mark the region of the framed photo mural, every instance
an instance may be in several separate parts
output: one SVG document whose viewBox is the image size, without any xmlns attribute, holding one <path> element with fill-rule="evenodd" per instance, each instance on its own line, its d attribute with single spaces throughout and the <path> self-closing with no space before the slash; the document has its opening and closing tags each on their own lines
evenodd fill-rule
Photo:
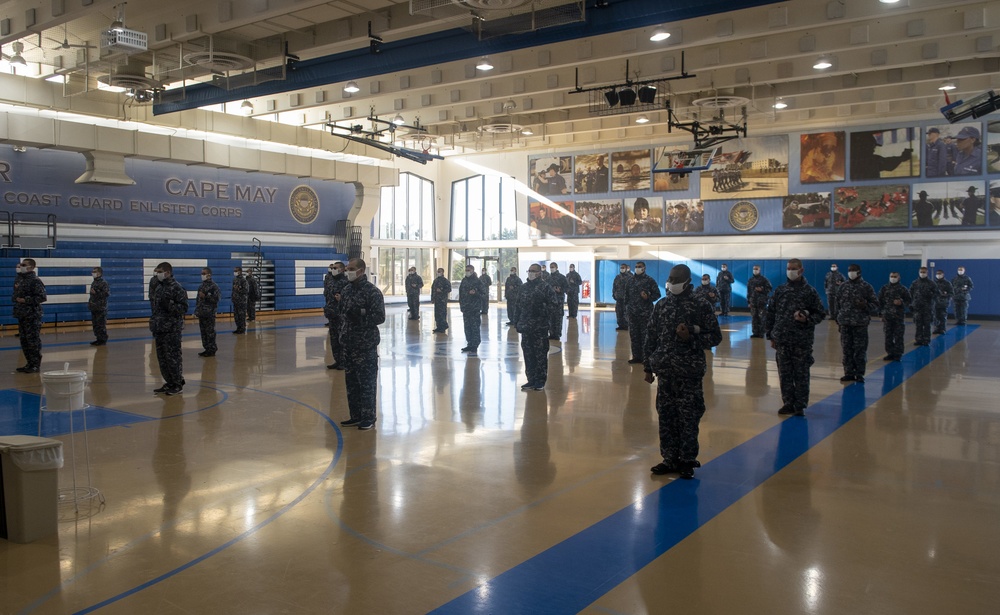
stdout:
<svg viewBox="0 0 1000 615">
<path fill-rule="evenodd" d="M 597 154 L 582 154 L 574 157 L 574 178 L 573 189 L 576 194 L 605 194 L 609 192 L 610 170 L 608 166 L 608 153 L 599 153 Z"/>
<path fill-rule="evenodd" d="M 898 177 L 917 177 L 920 173 L 920 163 L 919 142 L 916 128 L 907 127 L 871 131 L 855 132 L 850 133 L 850 179 L 854 181 Z"/>
<path fill-rule="evenodd" d="M 561 211 L 546 204 L 531 200 L 529 204 L 529 225 L 530 229 L 529 238 L 559 237 L 573 234 L 574 220 L 572 215 L 574 206 L 572 201 L 555 203 L 566 211 Z"/>
<path fill-rule="evenodd" d="M 987 172 L 993 174 L 1000 173 L 1000 121 L 991 121 L 987 123 L 987 145 L 986 156 Z M 991 217 L 991 226 L 993 225 Z"/>
<path fill-rule="evenodd" d="M 612 152 L 611 158 L 612 180 L 612 192 L 628 191 L 649 190 L 651 172 L 650 149 Z"/>
<path fill-rule="evenodd" d="M 984 181 L 966 181 L 920 183 L 913 185 L 914 195 L 911 205 L 911 213 L 914 228 L 931 228 L 969 226 L 984 226 L 986 222 L 987 208 L 987 199 L 984 193 Z"/>
<path fill-rule="evenodd" d="M 960 176 L 977 176 L 982 174 L 982 144 L 979 123 L 960 123 L 929 126 L 925 132 L 924 155 L 924 176 L 928 178 Z"/>
<path fill-rule="evenodd" d="M 988 221 L 990 227 L 1000 227 L 1000 180 L 993 180 L 988 184 L 990 185 L 988 199 L 990 211 Z"/>
<path fill-rule="evenodd" d="M 831 192 L 812 192 L 788 195 L 783 199 L 782 210 L 782 228 L 786 230 L 819 229 L 829 229 L 831 224 Z"/>
<path fill-rule="evenodd" d="M 640 235 L 661 234 L 663 230 L 663 199 L 659 197 L 639 197 L 632 199 L 625 199 L 625 227 L 628 234 Z"/>
<path fill-rule="evenodd" d="M 909 228 L 909 207 L 910 195 L 908 186 L 897 184 L 878 185 L 841 187 L 834 190 L 833 224 L 835 229 L 840 230 L 879 228 Z"/>
<path fill-rule="evenodd" d="M 722 153 L 714 159 L 710 170 L 700 172 L 701 199 L 718 199 L 783 197 L 788 192 L 788 138 L 786 134 L 745 139 L 734 139 L 722 144 Z"/>
<path fill-rule="evenodd" d="M 575 213 L 577 217 L 575 228 L 575 235 L 583 237 L 610 234 L 622 234 L 622 202 L 620 198 L 612 200 L 578 200 L 575 204 Z"/>
<path fill-rule="evenodd" d="M 572 193 L 572 156 L 549 156 L 529 159 L 529 168 L 530 186 L 535 192 L 547 196 L 557 196 Z"/>
<path fill-rule="evenodd" d="M 670 173 L 658 172 L 652 174 L 654 192 L 681 191 L 686 191 L 690 189 L 692 173 Z M 658 161 L 662 158 L 665 151 L 671 151 L 677 148 L 658 147 L 654 149 L 654 160 Z"/>
<path fill-rule="evenodd" d="M 846 155 L 846 133 L 841 131 L 805 134 L 800 135 L 800 183 L 804 184 L 834 182 L 840 182 L 845 180 Z"/>
<path fill-rule="evenodd" d="M 704 203 L 699 200 L 667 200 L 665 206 L 664 229 L 666 233 L 699 233 L 704 232 Z"/>
</svg>

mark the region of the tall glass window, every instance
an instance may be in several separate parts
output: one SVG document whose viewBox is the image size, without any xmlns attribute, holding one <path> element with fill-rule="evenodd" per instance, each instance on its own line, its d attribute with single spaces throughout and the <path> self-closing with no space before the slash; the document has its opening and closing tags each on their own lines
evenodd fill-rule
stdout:
<svg viewBox="0 0 1000 615">
<path fill-rule="evenodd" d="M 497 176 L 477 176 L 453 182 L 452 191 L 451 241 L 476 241 L 481 240 L 492 241 L 517 239 L 516 195 L 511 181 Z"/>
<path fill-rule="evenodd" d="M 433 182 L 410 173 L 400 173 L 398 186 L 383 187 L 380 196 L 380 207 L 374 222 L 374 238 L 381 239 L 423 241 L 434 241 L 435 236 L 434 225 L 434 197 Z"/>
</svg>

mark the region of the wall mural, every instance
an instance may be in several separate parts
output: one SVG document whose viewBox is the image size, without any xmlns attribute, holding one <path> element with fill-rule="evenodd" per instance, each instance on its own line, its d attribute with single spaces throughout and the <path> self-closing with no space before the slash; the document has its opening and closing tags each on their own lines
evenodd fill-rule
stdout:
<svg viewBox="0 0 1000 615">
<path fill-rule="evenodd" d="M 702 199 L 723 199 L 728 198 L 747 199 L 783 196 L 788 193 L 788 170 L 789 164 L 788 137 L 783 135 L 730 140 L 722 145 L 722 153 L 714 160 L 711 169 L 700 173 Z"/>
</svg>

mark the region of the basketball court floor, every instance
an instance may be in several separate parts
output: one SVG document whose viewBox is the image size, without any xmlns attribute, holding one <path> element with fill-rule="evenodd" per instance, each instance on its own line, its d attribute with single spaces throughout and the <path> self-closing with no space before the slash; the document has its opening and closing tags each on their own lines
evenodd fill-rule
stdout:
<svg viewBox="0 0 1000 615">
<path fill-rule="evenodd" d="M 202 360 L 196 323 L 187 324 L 184 341 L 185 390 L 179 397 L 153 396 L 161 381 L 146 326 L 112 328 L 109 345 L 93 349 L 88 330 L 45 332 L 43 370 L 85 369 L 92 379 L 86 392 L 91 483 L 105 495 L 105 505 L 61 506 L 58 536 L 25 545 L 0 540 L 0 613 L 219 614 L 665 614 L 887 614 L 996 613 L 1000 594 L 1000 324 L 954 327 L 924 348 L 909 346 L 901 363 L 883 363 L 880 325 L 873 322 L 867 383 L 842 385 L 837 326 L 824 322 L 817 330 L 810 407 L 805 418 L 782 418 L 773 352 L 764 340 L 750 339 L 748 317 L 721 319 L 724 335 L 704 384 L 708 408 L 701 430 L 701 467 L 691 481 L 649 474 L 658 459 L 655 386 L 644 383 L 641 366 L 629 366 L 628 334 L 616 332 L 613 311 L 581 312 L 551 349 L 548 384 L 542 392 L 520 392 L 524 379 L 517 334 L 505 326 L 506 313 L 494 305 L 484 323 L 479 357 L 465 356 L 461 314 L 453 308 L 449 335 L 434 335 L 430 305 L 418 321 L 408 321 L 403 306 L 391 307 L 381 333 L 378 424 L 373 432 L 339 427 L 346 414 L 343 372 L 328 370 L 327 330 L 319 316 L 262 318 L 243 336 L 230 335 L 231 323 L 220 319 L 218 356 Z M 40 377 L 12 372 L 21 360 L 16 337 L 0 338 L 0 435 L 37 433 Z M 68 443 L 59 486 L 70 485 L 69 413 L 45 412 L 42 433 Z"/>
</svg>

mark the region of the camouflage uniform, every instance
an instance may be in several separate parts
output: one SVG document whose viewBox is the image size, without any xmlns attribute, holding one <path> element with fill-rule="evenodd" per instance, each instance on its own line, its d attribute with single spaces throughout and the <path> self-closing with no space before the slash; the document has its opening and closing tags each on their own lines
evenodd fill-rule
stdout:
<svg viewBox="0 0 1000 615">
<path fill-rule="evenodd" d="M 234 276 L 232 286 L 231 298 L 233 310 L 234 323 L 236 327 L 235 333 L 244 333 L 246 329 L 248 286 L 247 280 L 242 276 Z"/>
<path fill-rule="evenodd" d="M 944 334 L 946 331 L 948 306 L 954 293 L 954 290 L 950 282 L 943 278 L 933 280 L 937 287 L 937 292 L 934 310 L 934 334 Z"/>
<path fill-rule="evenodd" d="M 150 279 L 148 283 L 148 292 L 147 296 L 150 304 L 151 311 L 153 306 L 153 301 L 155 290 L 159 286 L 159 282 L 154 272 L 154 275 Z"/>
<path fill-rule="evenodd" d="M 187 294 L 183 287 L 172 277 L 167 277 L 156 286 L 152 300 L 152 310 L 149 327 L 153 334 L 157 359 L 161 374 L 167 386 L 181 387 L 183 383 L 183 372 L 181 346 L 182 331 L 184 324 L 184 317 L 189 307 Z"/>
<path fill-rule="evenodd" d="M 324 315 L 327 319 L 327 327 L 334 327 L 333 318 L 334 293 L 333 286 L 334 275 L 329 271 L 324 275 L 323 286 L 323 293 L 325 302 L 324 307 Z"/>
<path fill-rule="evenodd" d="M 479 280 L 483 287 L 484 291 L 481 298 L 481 314 L 488 314 L 489 304 L 489 292 L 493 282 L 490 276 L 485 272 L 479 279 Z"/>
<path fill-rule="evenodd" d="M 901 358 L 904 352 L 905 321 L 904 317 L 905 311 L 911 303 L 911 295 L 905 286 L 898 282 L 883 285 L 878 293 L 878 297 L 883 323 L 883 328 L 885 340 L 885 349 L 888 357 L 897 360 Z M 900 305 L 893 304 L 896 299 L 901 301 Z"/>
<path fill-rule="evenodd" d="M 751 312 L 752 324 L 751 328 L 753 337 L 763 337 L 764 331 L 764 322 L 768 299 L 772 289 L 772 285 L 766 277 L 760 274 L 755 274 L 750 277 L 747 283 L 748 295 L 748 304 Z"/>
<path fill-rule="evenodd" d="M 654 279 L 645 273 L 635 274 L 630 280 L 625 291 L 631 345 L 632 361 L 637 362 L 642 362 L 644 358 L 643 353 L 649 318 L 653 310 L 654 302 L 662 296 L 660 290 Z M 642 298 L 641 293 L 646 292 L 649 298 Z"/>
<path fill-rule="evenodd" d="M 517 300 L 518 294 L 523 282 L 516 274 L 510 274 L 505 282 L 505 292 L 508 320 L 508 325 L 516 325 L 517 319 Z"/>
<path fill-rule="evenodd" d="M 528 280 L 518 291 L 516 314 L 517 313 L 516 327 L 521 336 L 521 345 L 527 379 L 526 387 L 537 388 L 543 387 L 547 381 L 549 344 L 548 335 L 552 314 L 558 310 L 558 299 L 555 290 L 539 278 Z"/>
<path fill-rule="evenodd" d="M 704 298 L 694 294 L 689 284 L 680 295 L 668 294 L 656 304 L 649 319 L 644 351 L 644 370 L 658 376 L 656 408 L 659 419 L 660 452 L 665 465 L 688 469 L 695 467 L 699 449 L 699 423 L 705 411 L 703 379 L 707 369 L 706 351 L 722 342 L 722 334 L 712 305 Z M 686 325 L 690 336 L 685 342 L 675 333 L 680 324 Z"/>
<path fill-rule="evenodd" d="M 256 305 L 260 298 L 260 288 L 259 283 L 252 273 L 245 276 L 248 284 L 247 307 L 247 312 L 248 320 L 252 322 L 256 320 Z"/>
<path fill-rule="evenodd" d="M 549 331 L 549 339 L 561 339 L 566 293 L 569 285 L 566 276 L 557 271 L 550 274 L 548 282 L 552 289 L 555 293 L 557 302 L 557 308 L 551 312 Z"/>
<path fill-rule="evenodd" d="M 879 302 L 871 285 L 859 274 L 856 278 L 840 285 L 836 294 L 838 313 L 836 321 L 839 325 L 842 351 L 842 359 L 845 375 L 861 381 L 866 371 L 867 352 L 869 341 L 868 327 L 872 315 L 879 313 Z"/>
<path fill-rule="evenodd" d="M 838 312 L 838 307 L 836 301 L 837 290 L 841 284 L 845 283 L 845 277 L 838 271 L 830 271 L 825 274 L 824 285 L 829 311 L 830 318 L 835 320 Z"/>
<path fill-rule="evenodd" d="M 625 291 L 629 281 L 633 275 L 630 271 L 625 273 L 619 273 L 615 278 L 613 282 L 612 296 L 615 301 L 615 307 L 617 326 L 618 330 L 628 330 L 628 325 L 627 306 L 625 296 Z"/>
<path fill-rule="evenodd" d="M 198 318 L 202 344 L 206 355 L 214 355 L 218 349 L 216 341 L 216 314 L 218 305 L 221 299 L 221 290 L 213 279 L 209 278 L 202 282 L 198 290 L 194 315 Z"/>
<path fill-rule="evenodd" d="M 375 285 L 369 282 L 366 275 L 362 274 L 354 282 L 350 282 L 342 289 L 338 312 L 342 316 L 341 335 L 345 373 L 345 382 L 350 418 L 362 423 L 376 420 L 376 402 L 378 367 L 378 345 L 380 341 L 379 325 L 385 321 L 384 297 Z"/>
<path fill-rule="evenodd" d="M 481 334 L 480 330 L 482 323 L 481 316 L 483 303 L 481 297 L 484 292 L 484 288 L 478 276 L 474 272 L 462 279 L 459 289 L 459 304 L 463 317 L 467 348 L 474 350 L 481 344 Z"/>
<path fill-rule="evenodd" d="M 409 312 L 409 319 L 414 320 L 419 319 L 419 302 L 420 292 L 424 285 L 423 278 L 416 273 L 406 275 L 405 282 L 404 281 Z"/>
<path fill-rule="evenodd" d="M 18 321 L 19 342 L 26 360 L 26 368 L 35 371 L 39 369 L 42 356 L 40 332 L 43 315 L 42 304 L 48 300 L 44 283 L 38 278 L 36 272 L 19 274 L 16 278 L 12 295 L 13 315 Z M 17 299 L 25 299 L 22 304 Z"/>
<path fill-rule="evenodd" d="M 931 324 L 934 307 L 938 291 L 935 282 L 927 278 L 917 278 L 910 286 L 909 291 L 912 301 L 912 311 L 915 328 L 915 345 L 925 346 L 929 344 L 931 337 Z"/>
<path fill-rule="evenodd" d="M 435 332 L 443 332 L 449 328 L 447 317 L 449 296 L 452 290 L 452 285 L 446 276 L 442 275 L 435 278 L 431 287 L 431 299 L 434 306 L 435 328 Z"/>
<path fill-rule="evenodd" d="M 700 284 L 694 287 L 692 293 L 696 296 L 703 298 L 712 306 L 714 312 L 719 302 L 719 292 L 715 286 L 710 282 L 706 285 Z"/>
<path fill-rule="evenodd" d="M 810 379 L 809 368 L 814 362 L 813 354 L 814 332 L 815 326 L 825 318 L 826 314 L 817 291 L 807 283 L 804 276 L 793 282 L 789 280 L 776 288 L 768 304 L 765 322 L 765 335 L 774 342 L 782 400 L 785 407 L 798 414 L 808 406 Z M 806 322 L 795 321 L 794 313 L 800 310 L 806 312 Z"/>
<path fill-rule="evenodd" d="M 583 282 L 580 275 L 577 271 L 573 270 L 566 274 L 567 286 L 567 292 L 568 318 L 576 318 L 578 314 L 580 288 Z"/>
<path fill-rule="evenodd" d="M 107 324 L 108 300 L 110 293 L 110 288 L 108 283 L 102 276 L 93 279 L 90 288 L 88 303 L 88 308 L 91 313 L 92 319 L 92 329 L 97 343 L 104 344 L 108 341 Z"/>
<path fill-rule="evenodd" d="M 954 293 L 954 304 L 956 321 L 956 325 L 965 325 L 968 317 L 968 305 L 971 300 L 971 291 L 974 286 L 970 277 L 965 274 L 955 276 L 951 282 Z"/>
<path fill-rule="evenodd" d="M 330 275 L 329 298 L 324 310 L 330 323 L 329 336 L 333 366 L 343 366 L 344 356 L 344 348 L 341 337 L 341 330 L 343 326 L 342 312 L 339 308 L 342 304 L 344 287 L 350 285 L 344 272 L 337 275 Z M 335 298 L 336 294 L 341 294 L 341 302 L 337 302 Z"/>
<path fill-rule="evenodd" d="M 719 292 L 721 306 L 721 315 L 725 316 L 729 315 L 731 304 L 731 291 L 732 285 L 735 281 L 733 274 L 729 270 L 718 272 L 716 279 L 716 286 Z"/>
</svg>

